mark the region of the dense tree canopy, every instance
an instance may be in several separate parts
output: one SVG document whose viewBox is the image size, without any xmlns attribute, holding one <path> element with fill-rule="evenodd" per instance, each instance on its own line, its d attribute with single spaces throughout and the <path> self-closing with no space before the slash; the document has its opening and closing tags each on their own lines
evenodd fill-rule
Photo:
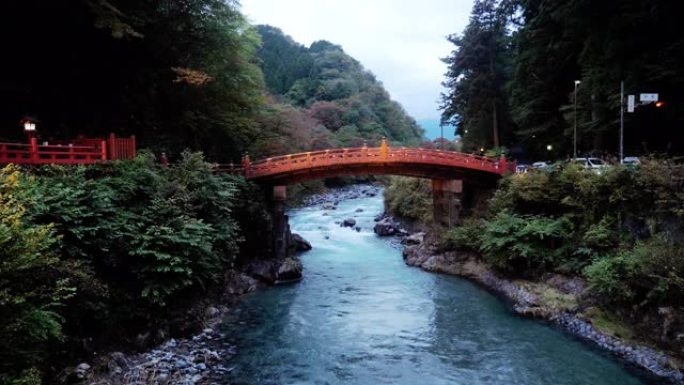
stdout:
<svg viewBox="0 0 684 385">
<path fill-rule="evenodd" d="M 235 2 L 222 0 L 154 1 L 121 0 L 53 2 L 23 0 L 3 3 L 0 23 L 3 51 L 7 54 L 2 62 L 3 81 L 0 85 L 0 123 L 3 139 L 16 138 L 21 132 L 18 122 L 23 114 L 33 114 L 40 120 L 39 133 L 42 139 L 73 137 L 78 134 L 99 135 L 112 131 L 122 134 L 136 134 L 142 144 L 179 151 L 184 147 L 201 149 L 213 155 L 241 150 L 257 132 L 253 117 L 262 103 L 262 76 L 254 56 L 259 39 L 240 13 Z"/>
<path fill-rule="evenodd" d="M 610 0 L 606 1 L 576 0 L 561 1 L 541 0 L 477 0 L 474 6 L 470 23 L 463 34 L 449 37 L 457 48 L 446 60 L 450 66 L 445 83 L 449 90 L 444 98 L 443 120 L 456 122 L 467 144 L 491 147 L 497 145 L 492 137 L 494 131 L 504 132 L 510 115 L 515 136 L 502 136 L 502 144 L 522 156 L 550 158 L 568 156 L 572 153 L 575 116 L 578 124 L 578 150 L 580 154 L 616 152 L 619 144 L 620 82 L 625 81 L 625 94 L 658 93 L 665 104 L 658 108 L 654 104 L 638 106 L 635 112 L 625 114 L 625 146 L 627 155 L 654 152 L 681 153 L 684 149 L 678 130 L 684 122 L 684 71 L 684 35 L 679 31 L 675 1 Z M 573 113 L 575 80 L 581 81 L 577 90 L 577 114 Z M 498 118 L 491 118 L 495 110 Z"/>
</svg>

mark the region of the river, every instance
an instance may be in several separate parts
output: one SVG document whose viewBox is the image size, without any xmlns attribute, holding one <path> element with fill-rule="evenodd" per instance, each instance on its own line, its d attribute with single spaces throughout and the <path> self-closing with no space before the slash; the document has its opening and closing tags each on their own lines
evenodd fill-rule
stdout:
<svg viewBox="0 0 684 385">
<path fill-rule="evenodd" d="M 239 354 L 224 365 L 234 368 L 227 379 L 229 384 L 357 384 L 361 385 L 384 384 L 430 385 L 449 384 L 477 385 L 481 384 L 532 385 L 621 385 L 644 384 L 617 362 L 547 325 L 514 316 L 503 302 L 470 282 L 459 278 L 428 273 L 405 265 L 399 248 L 375 236 L 372 230 L 374 217 L 383 210 L 380 196 L 339 202 L 337 210 L 322 210 L 319 206 L 292 210 L 290 220 L 292 229 L 311 242 L 315 249 L 302 255 L 305 279 L 296 284 L 270 288 L 247 295 L 226 317 L 222 329 L 237 346 Z M 335 223 L 354 216 L 362 231 L 341 227 Z"/>
</svg>

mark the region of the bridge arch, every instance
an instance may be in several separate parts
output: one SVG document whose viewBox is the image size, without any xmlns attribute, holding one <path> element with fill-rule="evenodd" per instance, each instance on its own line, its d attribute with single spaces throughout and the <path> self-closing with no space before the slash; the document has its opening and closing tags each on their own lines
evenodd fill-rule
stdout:
<svg viewBox="0 0 684 385">
<path fill-rule="evenodd" d="M 504 174 L 515 170 L 515 163 L 507 161 L 505 157 L 495 158 L 455 152 L 420 148 L 390 147 L 384 139 L 380 147 L 366 147 L 334 149 L 293 154 L 269 158 L 253 162 L 247 156 L 243 157 L 241 167 L 227 166 L 219 166 L 217 171 L 243 175 L 247 179 L 260 184 L 273 187 L 274 251 L 279 258 L 288 254 L 289 228 L 285 214 L 286 185 L 317 179 L 340 176 L 359 175 L 400 175 L 432 179 L 433 205 L 433 215 L 435 222 L 450 226 L 457 221 L 461 211 L 465 184 L 471 188 L 476 187 L 493 188 L 500 177 Z"/>
<path fill-rule="evenodd" d="M 419 148 L 389 147 L 384 140 L 380 147 L 366 147 L 335 149 L 279 156 L 252 162 L 247 158 L 243 158 L 242 167 L 224 170 L 244 175 L 248 179 L 265 185 L 286 185 L 316 179 L 340 176 L 359 175 L 401 175 L 443 180 L 458 179 L 477 184 L 492 185 L 505 173 L 515 171 L 515 163 L 508 162 L 505 157 L 494 158 L 456 152 Z"/>
</svg>

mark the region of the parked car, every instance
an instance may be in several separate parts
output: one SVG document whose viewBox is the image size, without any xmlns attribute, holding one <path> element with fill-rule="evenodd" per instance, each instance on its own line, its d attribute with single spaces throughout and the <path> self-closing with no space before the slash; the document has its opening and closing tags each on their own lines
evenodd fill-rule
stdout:
<svg viewBox="0 0 684 385">
<path fill-rule="evenodd" d="M 637 166 L 641 164 L 640 158 L 638 157 L 624 157 L 623 160 L 623 164 L 627 166 Z"/>
<path fill-rule="evenodd" d="M 532 166 L 525 164 L 521 164 L 516 166 L 516 173 L 520 174 L 521 173 L 528 173 Z"/>
<path fill-rule="evenodd" d="M 544 169 L 548 167 L 549 166 L 547 162 L 543 161 L 537 161 L 539 162 L 535 162 L 532 164 L 532 168 L 539 169 Z"/>
<path fill-rule="evenodd" d="M 610 166 L 605 162 L 598 158 L 589 157 L 591 158 L 574 158 L 571 162 L 575 164 L 578 164 L 587 169 L 590 169 L 594 171 L 599 174 L 605 169 Z"/>
</svg>

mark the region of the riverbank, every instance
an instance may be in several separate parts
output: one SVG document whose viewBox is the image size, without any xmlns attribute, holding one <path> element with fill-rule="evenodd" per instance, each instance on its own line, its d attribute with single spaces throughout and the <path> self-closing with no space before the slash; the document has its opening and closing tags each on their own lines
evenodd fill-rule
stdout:
<svg viewBox="0 0 684 385">
<path fill-rule="evenodd" d="M 523 316 L 547 321 L 593 346 L 611 353 L 629 366 L 646 373 L 656 379 L 679 385 L 684 384 L 684 372 L 679 368 L 677 360 L 666 354 L 641 344 L 626 340 L 602 331 L 594 325 L 592 318 L 587 316 L 587 305 L 581 303 L 581 297 L 586 288 L 586 283 L 578 277 L 567 277 L 557 274 L 550 274 L 547 279 L 540 282 L 508 279 L 497 273 L 472 253 L 440 252 L 435 239 L 429 234 L 420 243 L 405 246 L 403 252 L 405 263 L 430 272 L 447 274 L 462 277 L 475 282 L 510 302 L 515 313 Z"/>
<path fill-rule="evenodd" d="M 223 291 L 190 309 L 192 323 L 185 326 L 186 330 L 197 330 L 202 332 L 186 338 L 172 338 L 143 353 L 130 353 L 114 352 L 102 355 L 89 362 L 83 362 L 64 371 L 63 377 L 70 381 L 75 381 L 84 384 L 115 385 L 138 384 L 187 384 L 208 383 L 219 380 L 232 370 L 231 358 L 238 354 L 238 349 L 217 327 L 222 321 L 242 295 L 273 285 L 295 282 L 301 278 L 302 265 L 296 253 L 282 261 L 271 259 L 260 259 L 251 261 L 239 269 L 226 273 Z M 340 202 L 360 198 L 375 197 L 382 194 L 382 187 L 375 185 L 353 185 L 310 196 L 304 202 L 304 207 L 320 206 L 325 210 L 336 210 Z M 310 250 L 311 246 L 306 240 L 297 234 L 291 234 L 295 248 L 294 253 Z"/>
<path fill-rule="evenodd" d="M 191 338 L 170 340 L 143 354 L 128 356 L 114 352 L 92 366 L 108 373 L 98 378 L 92 377 L 85 383 L 118 385 L 135 383 L 150 384 L 183 384 L 224 383 L 234 376 L 241 378 L 240 363 L 255 347 L 255 341 L 248 342 L 246 353 L 238 348 L 235 338 L 223 328 L 217 326 L 239 309 L 232 306 L 211 306 L 204 309 L 205 318 L 204 331 Z M 557 277 L 550 280 L 557 288 L 551 290 L 545 285 L 535 285 L 530 282 L 510 281 L 498 276 L 477 261 L 474 255 L 437 254 L 429 234 L 424 241 L 421 236 L 384 238 L 400 249 L 399 241 L 404 240 L 405 261 L 410 265 L 419 266 L 428 271 L 460 276 L 476 282 L 507 299 L 512 303 L 516 313 L 553 322 L 574 334 L 585 334 L 591 336 L 592 325 L 573 316 L 563 318 L 574 305 L 569 293 L 582 291 L 582 283 Z M 310 198 L 308 208 L 316 207 L 315 214 L 309 213 L 305 215 L 306 228 L 321 233 L 315 241 L 314 248 L 326 243 L 357 242 L 346 237 L 372 237 L 372 227 L 385 220 L 401 229 L 397 222 L 385 216 L 372 214 L 352 203 L 351 208 L 348 200 L 378 196 L 382 192 L 378 186 L 364 187 L 357 186 Z M 226 291 L 235 297 L 241 293 L 253 291 L 264 285 L 245 273 L 236 273 Z M 633 349 L 633 356 L 648 364 L 654 359 L 656 364 L 664 358 L 624 343 L 624 350 Z M 345 282 L 346 286 L 337 288 L 332 284 L 335 292 L 345 293 L 350 290 L 353 295 L 347 301 L 368 298 L 371 292 L 357 293 L 358 289 Z M 344 219 L 359 219 L 359 229 L 344 229 Z M 312 215 L 330 222 L 331 229 L 308 220 Z M 293 291 L 302 285 L 298 284 L 264 292 L 272 293 Z M 332 265 L 326 265 L 322 271 L 326 275 L 316 274 L 326 283 L 332 278 L 327 273 Z M 354 312 L 346 305 L 342 312 L 336 311 L 336 318 Z M 341 268 L 348 263 L 343 260 L 334 260 L 335 269 Z M 602 339 L 604 344 L 614 346 L 613 341 L 607 336 Z M 329 305 L 326 298 L 323 304 L 318 304 L 316 308 L 327 309 Z M 458 293 L 449 288 L 444 295 L 451 297 Z M 442 309 L 447 315 L 454 310 L 450 305 Z M 421 304 L 428 294 L 424 293 L 416 299 Z M 396 304 L 405 313 L 405 303 Z M 310 328 L 311 322 L 304 322 L 301 326 Z M 452 325 L 454 322 L 446 322 L 443 326 Z M 360 218 L 369 214 L 371 219 Z M 317 255 L 315 259 L 319 260 L 323 255 Z M 338 251 L 337 246 L 329 252 Z M 403 334 L 408 325 L 401 330 Z M 383 277 L 384 282 L 390 277 Z M 288 352 L 292 347 L 286 346 Z M 379 306 L 373 303 L 372 308 Z"/>
</svg>

